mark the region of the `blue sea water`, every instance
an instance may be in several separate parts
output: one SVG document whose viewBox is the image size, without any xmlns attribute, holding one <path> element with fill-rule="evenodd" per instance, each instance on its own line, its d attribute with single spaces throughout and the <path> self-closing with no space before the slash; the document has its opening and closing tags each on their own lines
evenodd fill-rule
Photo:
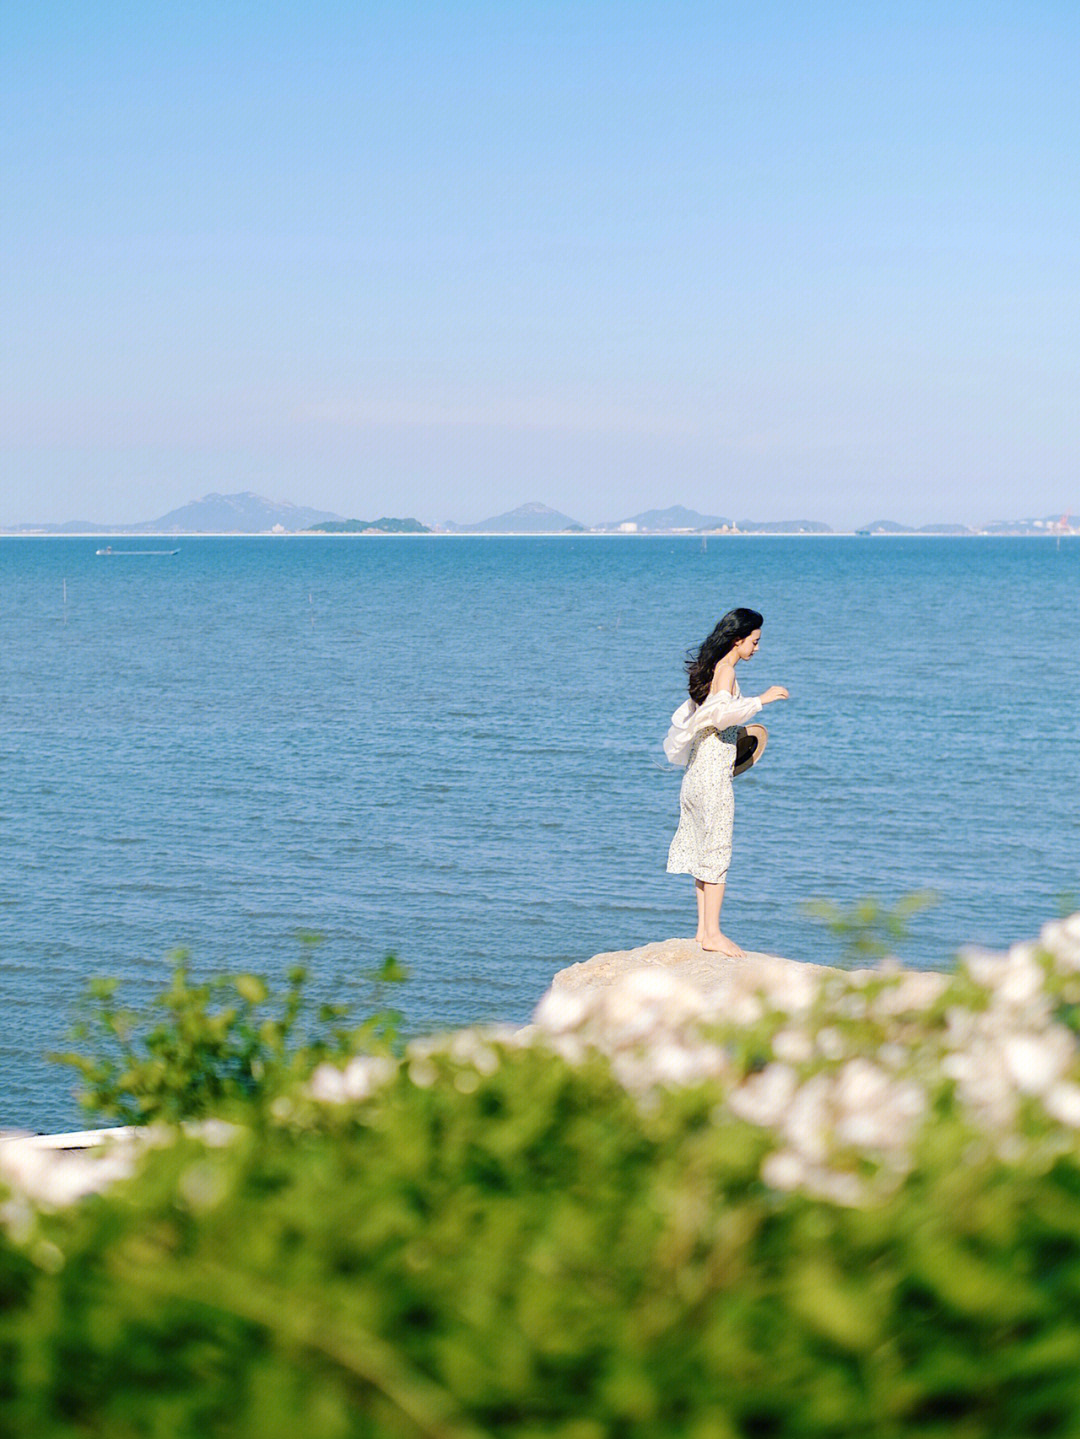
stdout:
<svg viewBox="0 0 1080 1439">
<path fill-rule="evenodd" d="M 300 930 L 325 936 L 310 958 L 318 997 L 363 1001 L 362 973 L 393 949 L 414 973 L 399 1001 L 414 1032 L 486 1019 L 524 1022 L 555 970 L 596 953 L 693 931 L 692 882 L 664 873 L 682 773 L 665 765 L 659 743 L 683 692 L 682 656 L 729 606 L 749 603 L 767 617 L 759 657 L 739 671 L 744 693 L 783 682 L 792 699 L 764 711 L 771 738 L 763 763 L 737 783 L 735 854 L 724 911 L 724 928 L 744 945 L 820 962 L 836 955 L 837 940 L 805 917 L 805 902 L 934 888 L 940 897 L 901 952 L 911 964 L 941 965 L 965 942 L 999 947 L 1032 934 L 1080 891 L 1080 540 L 1004 539 L 692 538 L 183 538 L 175 558 L 96 556 L 96 539 L 0 539 L 0 1126 L 55 1128 L 78 1124 L 70 1074 L 42 1058 L 62 1042 L 73 1002 L 89 975 L 118 975 L 131 999 L 146 998 L 168 976 L 174 947 L 188 946 L 196 970 L 255 969 L 277 976 L 301 956 Z"/>
</svg>

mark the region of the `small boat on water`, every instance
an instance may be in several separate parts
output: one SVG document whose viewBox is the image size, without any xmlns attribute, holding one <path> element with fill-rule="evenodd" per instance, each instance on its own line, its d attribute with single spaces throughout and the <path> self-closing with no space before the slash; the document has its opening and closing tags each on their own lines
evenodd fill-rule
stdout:
<svg viewBox="0 0 1080 1439">
<path fill-rule="evenodd" d="M 162 550 L 114 550 L 110 545 L 96 550 L 96 556 L 173 556 L 178 554 L 178 549 Z"/>
</svg>

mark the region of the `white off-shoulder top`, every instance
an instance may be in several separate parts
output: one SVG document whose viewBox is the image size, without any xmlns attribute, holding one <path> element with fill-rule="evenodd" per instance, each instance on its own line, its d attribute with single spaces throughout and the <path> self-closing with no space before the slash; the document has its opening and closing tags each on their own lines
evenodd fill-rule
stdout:
<svg viewBox="0 0 1080 1439">
<path fill-rule="evenodd" d="M 742 697 L 736 682 L 733 694 L 721 691 L 711 695 L 700 705 L 688 698 L 672 715 L 670 728 L 664 740 L 664 752 L 672 764 L 685 766 L 688 762 L 693 743 L 698 733 L 707 728 L 723 729 L 744 724 L 762 709 L 762 699 L 758 696 Z"/>
</svg>

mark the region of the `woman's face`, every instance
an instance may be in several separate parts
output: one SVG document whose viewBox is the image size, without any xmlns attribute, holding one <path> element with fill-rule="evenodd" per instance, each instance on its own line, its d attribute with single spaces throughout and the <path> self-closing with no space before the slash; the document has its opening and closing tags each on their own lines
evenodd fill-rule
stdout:
<svg viewBox="0 0 1080 1439">
<path fill-rule="evenodd" d="M 739 659 L 748 660 L 756 653 L 761 636 L 760 628 L 754 630 L 742 640 L 738 641 L 734 647 Z"/>
</svg>

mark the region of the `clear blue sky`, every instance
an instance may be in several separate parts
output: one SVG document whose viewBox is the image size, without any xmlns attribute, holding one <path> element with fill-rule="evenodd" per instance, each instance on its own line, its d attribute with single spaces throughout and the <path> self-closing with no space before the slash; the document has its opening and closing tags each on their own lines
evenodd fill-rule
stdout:
<svg viewBox="0 0 1080 1439">
<path fill-rule="evenodd" d="M 364 518 L 386 513 L 471 521 L 537 498 L 589 523 L 672 502 L 745 518 L 817 517 L 842 527 L 885 516 L 920 523 L 1080 510 L 1080 279 L 1080 11 L 1070 3 L 837 4 L 555 0 L 179 3 L 31 0 L 6 6 L 0 23 L 4 289 L 0 522 L 148 519 L 205 492 L 247 489 Z"/>
</svg>

